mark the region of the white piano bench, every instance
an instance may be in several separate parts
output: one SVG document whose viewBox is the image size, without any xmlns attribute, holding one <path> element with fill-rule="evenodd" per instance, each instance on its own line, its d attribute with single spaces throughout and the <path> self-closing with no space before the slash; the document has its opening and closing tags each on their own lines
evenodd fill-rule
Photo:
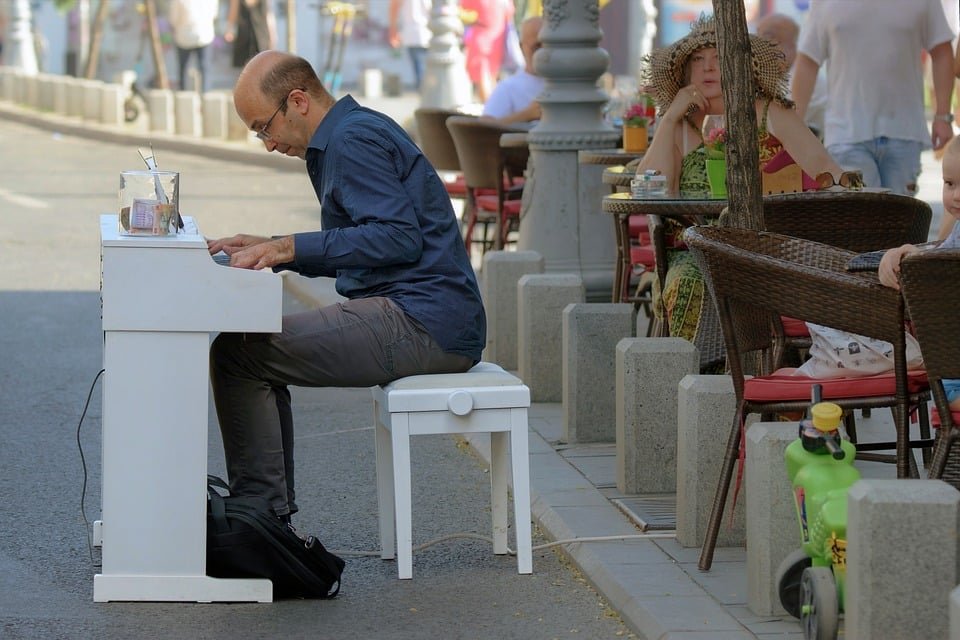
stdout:
<svg viewBox="0 0 960 640">
<path fill-rule="evenodd" d="M 490 433 L 493 551 L 501 555 L 507 553 L 507 476 L 512 470 L 516 550 L 519 574 L 532 574 L 532 552 L 529 477 L 528 429 L 529 389 L 519 379 L 492 363 L 480 362 L 465 373 L 410 376 L 373 389 L 381 555 L 382 559 L 393 559 L 395 547 L 399 579 L 412 579 L 412 526 L 410 437 L 416 435 Z"/>
</svg>

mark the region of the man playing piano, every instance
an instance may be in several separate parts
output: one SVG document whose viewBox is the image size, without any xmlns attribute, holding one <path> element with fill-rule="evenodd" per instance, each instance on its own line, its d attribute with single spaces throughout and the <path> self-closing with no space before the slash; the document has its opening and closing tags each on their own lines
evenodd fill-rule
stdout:
<svg viewBox="0 0 960 640">
<path fill-rule="evenodd" d="M 268 150 L 302 158 L 320 204 L 321 229 L 272 238 L 239 235 L 208 241 L 210 253 L 226 252 L 233 267 L 295 271 L 306 276 L 335 276 L 337 290 L 348 301 L 284 317 L 281 334 L 222 333 L 211 346 L 211 378 L 232 493 L 239 495 L 260 495 L 269 499 L 277 516 L 287 521 L 296 510 L 293 455 L 294 434 L 288 385 L 315 387 L 362 387 L 378 385 L 413 374 L 464 372 L 479 360 L 485 341 L 485 317 L 478 287 L 445 187 L 432 166 L 400 126 L 385 115 L 359 106 L 349 95 L 337 101 L 324 88 L 309 63 L 298 56 L 265 50 L 248 62 L 238 78 L 234 93 L 237 113 Z"/>
</svg>

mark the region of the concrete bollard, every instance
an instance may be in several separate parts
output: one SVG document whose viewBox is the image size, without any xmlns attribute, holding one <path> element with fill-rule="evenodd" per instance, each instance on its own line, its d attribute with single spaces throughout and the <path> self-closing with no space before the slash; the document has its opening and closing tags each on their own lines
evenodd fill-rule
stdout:
<svg viewBox="0 0 960 640">
<path fill-rule="evenodd" d="M 201 96 L 202 108 L 202 134 L 204 138 L 223 140 L 228 137 L 228 98 L 226 94 L 219 92 L 207 92 Z"/>
<path fill-rule="evenodd" d="M 101 110 L 100 121 L 104 124 L 110 126 L 123 126 L 125 122 L 124 104 L 125 98 L 125 90 L 120 84 L 104 83 L 101 88 L 101 99 L 100 104 Z"/>
<path fill-rule="evenodd" d="M 70 86 L 65 76 L 56 76 L 53 81 L 53 109 L 54 113 L 64 116 L 69 115 L 69 96 Z"/>
<path fill-rule="evenodd" d="M 233 94 L 229 92 L 225 94 L 227 99 L 227 139 L 231 141 L 246 141 L 252 138 L 253 134 L 247 127 L 236 112 Z"/>
<path fill-rule="evenodd" d="M 176 134 L 198 138 L 202 136 L 201 111 L 201 105 L 200 96 L 194 91 L 175 91 L 174 96 L 174 130 Z"/>
<path fill-rule="evenodd" d="M 68 95 L 67 116 L 74 117 L 82 118 L 84 109 L 84 91 L 83 80 L 71 76 L 68 80 Z"/>
<path fill-rule="evenodd" d="M 54 80 L 52 75 L 48 74 L 41 74 L 38 78 L 38 87 L 39 91 L 38 100 L 38 107 L 41 111 L 52 112 L 55 110 L 54 92 Z"/>
<path fill-rule="evenodd" d="M 725 375 L 687 375 L 679 383 L 678 408 L 676 512 L 677 510 L 677 542 L 684 547 L 701 547 L 704 541 L 721 470 L 723 455 L 736 411 L 736 402 L 731 379 Z M 716 546 L 741 546 L 745 543 L 744 500 L 740 495 L 734 510 L 734 487 L 732 483 L 729 491 Z"/>
<path fill-rule="evenodd" d="M 79 81 L 82 87 L 82 98 L 83 102 L 82 111 L 82 116 L 84 120 L 99 122 L 101 118 L 101 102 L 103 82 L 96 80 L 83 79 Z"/>
<path fill-rule="evenodd" d="M 781 605 L 775 575 L 782 560 L 801 546 L 800 531 L 795 508 L 792 487 L 786 471 L 785 452 L 788 445 L 797 439 L 797 423 L 772 422 L 753 424 L 746 432 L 746 471 L 744 477 L 746 505 L 747 583 L 747 603 L 751 611 L 758 616 L 785 615 L 785 611 Z"/>
<path fill-rule="evenodd" d="M 0 100 L 7 102 L 13 102 L 14 86 L 14 73 L 12 68 L 8 67 L 0 66 Z"/>
<path fill-rule="evenodd" d="M 362 70 L 362 95 L 366 98 L 378 98 L 382 96 L 383 92 L 383 74 L 381 69 L 377 68 Z"/>
<path fill-rule="evenodd" d="M 170 134 L 174 133 L 174 101 L 172 91 L 161 89 L 149 89 L 146 93 L 147 104 L 150 117 L 150 130 L 166 134 Z"/>
<path fill-rule="evenodd" d="M 567 442 L 614 442 L 616 438 L 616 345 L 624 338 L 632 337 L 635 321 L 633 304 L 605 303 L 580 303 L 567 305 L 562 315 L 562 394 L 564 435 Z"/>
<path fill-rule="evenodd" d="M 960 587 L 955 587 L 950 593 L 949 626 L 949 634 L 948 638 L 951 640 L 960 640 Z"/>
<path fill-rule="evenodd" d="M 28 106 L 35 109 L 39 108 L 39 97 L 40 93 L 39 86 L 39 79 L 37 75 L 25 75 L 23 78 L 24 86 L 23 103 Z"/>
<path fill-rule="evenodd" d="M 518 306 L 518 366 L 520 377 L 529 388 L 532 402 L 560 402 L 562 398 L 562 313 L 567 304 L 584 302 L 585 292 L 583 282 L 578 274 L 529 274 L 521 277 L 517 284 Z"/>
<path fill-rule="evenodd" d="M 482 360 L 495 363 L 507 370 L 515 371 L 518 367 L 518 303 L 517 286 L 521 277 L 528 274 L 542 274 L 544 270 L 544 258 L 536 251 L 489 251 L 484 254 L 481 275 L 481 291 L 487 319 L 487 338 Z"/>
<path fill-rule="evenodd" d="M 960 492 L 940 480 L 887 480 L 872 479 L 859 481 L 850 488 L 848 495 L 847 579 L 845 601 L 845 637 L 851 640 L 894 638 L 898 640 L 923 640 L 947 637 L 950 593 L 958 583 L 958 517 L 960 513 Z"/>
<path fill-rule="evenodd" d="M 676 492 L 678 413 L 678 384 L 684 377 L 699 372 L 699 353 L 691 342 L 679 338 L 628 338 L 620 341 L 616 347 L 616 455 L 617 487 L 623 494 Z"/>
</svg>

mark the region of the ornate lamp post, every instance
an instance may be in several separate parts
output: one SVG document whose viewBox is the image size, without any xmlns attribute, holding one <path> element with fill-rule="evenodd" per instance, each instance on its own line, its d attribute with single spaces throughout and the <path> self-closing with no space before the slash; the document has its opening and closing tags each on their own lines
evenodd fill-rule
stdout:
<svg viewBox="0 0 960 640">
<path fill-rule="evenodd" d="M 432 31 L 421 90 L 421 107 L 451 108 L 470 102 L 471 90 L 469 80 L 466 75 L 464 57 L 460 47 L 460 36 L 463 30 L 463 25 L 459 15 L 459 0 L 434 0 L 429 27 Z"/>
</svg>

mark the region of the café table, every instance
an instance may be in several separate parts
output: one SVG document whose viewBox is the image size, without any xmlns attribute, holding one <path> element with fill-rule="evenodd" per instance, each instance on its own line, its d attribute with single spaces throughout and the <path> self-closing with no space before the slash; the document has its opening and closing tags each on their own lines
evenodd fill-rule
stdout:
<svg viewBox="0 0 960 640">
<path fill-rule="evenodd" d="M 578 163 L 583 164 L 602 165 L 607 166 L 624 165 L 632 161 L 643 157 L 644 152 L 625 151 L 623 148 L 610 148 L 608 149 L 582 149 L 578 151 Z"/>
<path fill-rule="evenodd" d="M 611 192 L 624 191 L 630 191 L 631 180 L 636 176 L 635 170 L 624 165 L 607 166 L 603 171 L 602 180 L 603 184 L 611 185 Z"/>
<path fill-rule="evenodd" d="M 667 251 L 663 220 L 675 220 L 685 225 L 702 224 L 712 219 L 716 219 L 727 206 L 726 198 L 713 197 L 709 192 L 675 192 L 664 195 L 635 197 L 630 192 L 618 192 L 603 197 L 602 211 L 613 216 L 618 242 L 615 291 L 624 273 L 623 269 L 629 269 L 629 219 L 631 215 L 647 214 L 650 225 L 650 236 L 656 262 L 656 276 L 662 292 L 667 268 Z M 700 334 L 710 337 L 702 344 L 697 344 L 701 354 L 701 363 L 710 363 L 723 355 L 722 337 L 715 313 L 706 313 L 703 322 L 716 324 L 716 331 L 706 324 Z M 664 318 L 658 322 L 654 335 L 661 337 L 669 336 L 668 320 Z M 705 310 L 709 310 L 713 305 L 705 305 Z"/>
</svg>

